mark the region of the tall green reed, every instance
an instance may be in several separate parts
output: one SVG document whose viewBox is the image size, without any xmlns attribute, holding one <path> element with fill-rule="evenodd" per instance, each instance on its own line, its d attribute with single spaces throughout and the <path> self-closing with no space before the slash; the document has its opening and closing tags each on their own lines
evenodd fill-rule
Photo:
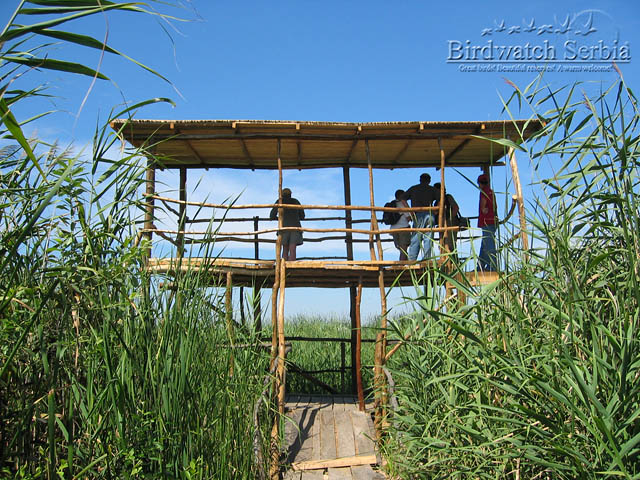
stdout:
<svg viewBox="0 0 640 480">
<path fill-rule="evenodd" d="M 532 110 L 545 124 L 544 130 L 526 152 L 538 172 L 549 161 L 554 173 L 540 181 L 540 193 L 527 213 L 535 248 L 523 253 L 510 245 L 502 253 L 508 264 L 501 280 L 482 289 L 461 286 L 472 299 L 467 305 L 438 310 L 424 309 L 423 315 L 430 317 L 417 340 L 406 346 L 392 362 L 400 404 L 386 448 L 391 470 L 402 478 L 640 478 L 640 386 L 640 349 L 637 326 L 640 309 L 638 282 L 638 114 L 636 98 L 622 79 L 609 89 L 588 97 L 578 85 L 555 92 L 538 81 L 516 91 L 505 105 L 507 112 L 516 103 Z"/>
<path fill-rule="evenodd" d="M 215 308 L 219 297 L 209 289 L 211 278 L 204 272 L 189 272 L 171 281 L 179 294 L 166 288 L 168 281 L 150 277 L 143 269 L 147 244 L 135 242 L 143 206 L 139 200 L 144 182 L 144 152 L 134 150 L 114 159 L 110 152 L 117 139 L 106 126 L 97 128 L 90 158 L 27 138 L 11 109 L 41 92 L 40 87 L 19 89 L 17 82 L 25 78 L 22 68 L 54 69 L 103 79 L 106 75 L 71 62 L 59 62 L 44 54 L 47 45 L 36 45 L 26 53 L 20 48 L 24 39 L 53 38 L 82 47 L 101 49 L 127 58 L 92 38 L 53 29 L 76 19 L 110 10 L 144 12 L 138 4 L 119 2 L 83 2 L 70 10 L 66 1 L 22 2 L 16 11 L 23 19 L 35 15 L 49 15 L 41 22 L 18 25 L 14 16 L 0 35 L 2 134 L 10 144 L 0 152 L 0 347 L 0 466 L 2 477 L 37 478 L 255 478 L 250 438 L 253 432 L 251 410 L 260 393 L 268 360 L 257 346 L 230 353 L 224 320 Z M 161 99 L 141 102 L 113 116 L 132 116 L 138 108 Z M 258 341 L 250 335 L 237 341 L 254 346 Z"/>
</svg>

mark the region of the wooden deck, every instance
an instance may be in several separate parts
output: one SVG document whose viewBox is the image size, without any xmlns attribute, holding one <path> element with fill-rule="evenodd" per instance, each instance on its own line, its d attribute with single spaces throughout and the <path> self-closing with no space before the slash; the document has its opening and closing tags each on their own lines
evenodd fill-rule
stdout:
<svg viewBox="0 0 640 480">
<path fill-rule="evenodd" d="M 374 443 L 375 434 L 370 411 L 359 412 L 356 396 L 289 395 L 286 402 L 285 413 L 288 419 L 285 424 L 285 466 L 287 470 L 283 478 L 289 480 L 332 479 L 377 480 L 386 477 L 376 469 L 379 462 Z"/>
<path fill-rule="evenodd" d="M 333 288 L 356 287 L 360 281 L 364 287 L 378 287 L 379 272 L 383 273 L 385 286 L 411 286 L 430 273 L 432 266 L 431 262 L 389 261 L 318 261 L 286 261 L 286 287 L 314 287 Z M 237 258 L 186 258 L 179 260 L 175 258 L 150 258 L 147 268 L 154 273 L 173 276 L 178 272 L 207 272 L 211 277 L 211 284 L 224 285 L 227 273 L 231 273 L 234 286 L 257 286 L 263 288 L 272 288 L 275 277 L 275 260 L 260 260 Z M 470 285 L 481 285 L 491 283 L 498 279 L 497 272 L 466 272 L 466 278 Z"/>
</svg>

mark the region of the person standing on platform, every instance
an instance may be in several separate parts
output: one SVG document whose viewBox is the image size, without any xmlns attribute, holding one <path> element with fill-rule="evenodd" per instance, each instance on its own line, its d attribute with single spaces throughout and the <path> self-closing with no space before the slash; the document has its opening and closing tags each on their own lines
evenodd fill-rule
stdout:
<svg viewBox="0 0 640 480">
<path fill-rule="evenodd" d="M 411 207 L 432 207 L 438 197 L 439 193 L 435 188 L 430 185 L 431 178 L 429 174 L 424 173 L 420 175 L 420 183 L 409 188 L 406 192 L 406 199 L 411 201 Z M 432 232 L 414 232 L 411 237 L 408 253 L 408 259 L 412 261 L 417 260 L 420 250 L 420 244 L 422 243 L 424 259 L 431 257 Z M 414 228 L 427 228 L 433 226 L 433 217 L 432 212 L 428 211 L 413 212 L 414 224 Z"/>
<path fill-rule="evenodd" d="M 284 230 L 277 233 L 281 236 L 282 252 L 282 259 L 289 261 L 296 261 L 296 252 L 297 246 L 303 244 L 303 239 L 302 232 L 297 230 Z M 301 227 L 301 220 L 305 218 L 305 214 L 303 209 L 293 209 L 283 207 L 282 227 Z M 288 188 L 282 189 L 282 203 L 286 204 L 301 205 L 297 199 L 292 197 L 292 191 Z M 275 220 L 278 218 L 278 207 L 274 206 L 270 213 L 270 219 Z"/>
<path fill-rule="evenodd" d="M 411 238 L 411 232 L 398 232 L 396 233 L 392 233 L 395 247 L 400 251 L 399 260 L 404 261 L 408 260 L 407 253 Z M 390 229 L 409 228 L 411 216 L 409 212 L 399 212 L 398 221 L 390 226 Z M 405 199 L 405 191 L 400 189 L 395 192 L 395 208 L 410 208 Z"/>
<path fill-rule="evenodd" d="M 447 193 L 445 187 L 444 214 L 444 219 L 445 227 L 458 226 L 458 220 L 459 206 L 452 195 Z M 451 254 L 452 258 L 457 261 L 457 238 L 458 232 L 454 230 L 447 230 L 444 235 L 445 241 L 445 245 L 449 254 Z M 441 184 L 436 182 L 434 186 L 438 191 L 438 200 L 435 202 L 437 207 L 439 204 Z"/>
<path fill-rule="evenodd" d="M 478 225 L 482 230 L 482 238 L 480 250 L 478 258 L 477 270 L 490 271 L 497 271 L 496 243 L 496 233 L 497 223 L 495 214 L 496 210 L 494 193 L 490 187 L 490 180 L 488 174 L 482 174 L 477 179 L 480 191 Z"/>
</svg>

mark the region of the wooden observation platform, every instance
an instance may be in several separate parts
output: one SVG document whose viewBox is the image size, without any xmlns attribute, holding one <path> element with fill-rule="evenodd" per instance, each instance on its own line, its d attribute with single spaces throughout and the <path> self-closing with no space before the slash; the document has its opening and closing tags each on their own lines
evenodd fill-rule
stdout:
<svg viewBox="0 0 640 480">
<path fill-rule="evenodd" d="M 379 227 L 377 215 L 388 208 L 376 206 L 373 169 L 438 168 L 440 175 L 439 182 L 445 188 L 447 167 L 476 168 L 487 174 L 492 167 L 510 165 L 514 202 L 519 216 L 521 245 L 524 250 L 529 249 L 525 226 L 524 203 L 514 148 L 542 130 L 542 125 L 536 120 L 463 122 L 391 122 L 369 123 L 261 121 L 254 120 L 139 120 L 121 119 L 111 123 L 117 135 L 137 148 L 147 157 L 145 225 L 141 233 L 148 241 L 147 265 L 151 272 L 170 276 L 195 271 L 202 275 L 210 274 L 211 285 L 227 287 L 227 321 L 231 322 L 231 288 L 237 286 L 253 288 L 254 318 L 260 326 L 260 290 L 272 288 L 272 368 L 275 373 L 273 389 L 279 417 L 285 415 L 286 336 L 284 318 L 286 287 L 317 287 L 348 288 L 350 293 L 352 379 L 357 391 L 359 410 L 364 411 L 360 356 L 360 306 L 362 287 L 379 288 L 381 309 L 381 330 L 376 339 L 374 379 L 376 427 L 379 431 L 386 404 L 384 364 L 395 350 L 388 351 L 386 333 L 387 321 L 386 289 L 395 285 L 410 285 L 427 275 L 447 257 L 444 234 L 459 227 L 445 225 L 443 187 L 439 206 L 391 210 L 412 212 L 429 211 L 438 219 L 436 227 L 403 229 L 412 232 L 431 232 L 440 243 L 439 256 L 425 262 L 397 262 L 383 259 L 382 243 L 389 240 L 390 230 Z M 344 204 L 340 205 L 294 205 L 278 202 L 278 224 L 274 226 L 267 215 L 235 216 L 242 211 L 269 211 L 274 205 L 207 204 L 187 200 L 187 171 L 194 169 L 222 169 L 242 169 L 249 175 L 255 170 L 278 170 L 279 200 L 282 196 L 283 171 L 289 169 L 341 168 L 343 173 Z M 345 251 L 342 257 L 299 259 L 293 262 L 282 259 L 280 253 L 280 236 L 273 238 L 276 232 L 289 229 L 305 232 L 305 242 L 344 241 Z M 186 245 L 211 241 L 251 243 L 254 247 L 254 258 L 193 258 L 186 253 Z M 299 208 L 325 216 L 307 217 L 307 221 L 345 222 L 337 228 L 282 227 L 283 209 Z M 367 168 L 369 175 L 369 205 L 352 205 L 350 171 L 354 168 Z M 179 170 L 179 198 L 161 197 L 156 192 L 156 172 L 159 168 Z M 154 258 L 153 237 L 173 243 L 176 254 L 167 258 Z M 175 214 L 177 229 L 158 228 L 156 210 L 161 203 L 164 211 Z M 271 455 L 269 476 L 273 479 L 280 477 L 282 445 Z M 497 273 L 465 273 L 471 285 L 495 281 Z M 369 259 L 354 260 L 354 245 L 359 242 L 369 245 Z M 206 219 L 188 218 L 187 206 L 214 211 Z M 283 438 L 280 419 L 275 417 L 272 432 L 273 443 Z M 233 231 L 233 222 L 252 222 L 253 230 Z M 260 247 L 275 244 L 275 255 L 263 259 Z M 312 406 L 294 415 L 307 416 L 322 409 Z M 197 225 L 204 223 L 221 225 L 215 229 L 198 230 Z M 333 468 L 350 468 L 359 466 L 331 464 Z M 369 218 L 355 218 L 355 212 L 363 213 Z"/>
</svg>

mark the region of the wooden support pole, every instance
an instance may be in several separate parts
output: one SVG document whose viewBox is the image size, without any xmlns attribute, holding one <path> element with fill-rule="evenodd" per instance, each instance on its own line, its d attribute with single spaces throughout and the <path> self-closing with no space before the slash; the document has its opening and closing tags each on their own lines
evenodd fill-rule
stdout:
<svg viewBox="0 0 640 480">
<path fill-rule="evenodd" d="M 350 206 L 351 204 L 350 172 L 349 167 L 343 167 L 343 176 L 344 198 L 345 206 Z M 352 241 L 353 237 L 351 232 L 346 232 L 346 252 L 348 260 L 353 260 L 353 243 Z M 345 229 L 351 229 L 353 225 L 352 220 L 352 213 L 350 209 L 345 209 Z"/>
<path fill-rule="evenodd" d="M 373 174 L 370 151 L 368 140 L 365 140 L 365 144 L 368 167 L 369 177 L 370 206 L 374 207 L 375 205 L 373 179 Z M 378 230 L 378 224 L 375 210 L 371 210 L 371 230 Z M 377 247 L 379 260 L 383 260 L 383 252 L 379 234 L 376 234 Z M 370 247 L 372 258 L 372 260 L 375 260 L 375 253 L 373 249 L 373 235 L 370 235 Z"/>
<path fill-rule="evenodd" d="M 277 327 L 277 305 L 279 284 L 280 264 L 282 260 L 281 255 L 281 249 L 282 241 L 281 236 L 278 233 L 275 246 L 275 269 L 274 282 L 272 292 L 272 313 L 271 317 L 272 323 L 272 363 L 277 355 L 278 334 Z M 282 204 L 282 165 L 280 153 L 281 153 L 281 143 L 278 138 L 277 145 L 277 161 L 279 178 L 278 183 L 278 203 Z M 281 206 L 278 210 L 278 228 L 282 229 L 282 209 Z"/>
<path fill-rule="evenodd" d="M 345 373 L 346 367 L 345 356 L 346 350 L 345 346 L 345 342 L 340 342 L 340 355 L 341 363 L 340 367 L 341 387 L 341 391 L 345 391 Z"/>
<path fill-rule="evenodd" d="M 253 286 L 253 315 L 254 327 L 257 332 L 261 332 L 262 328 L 261 297 L 261 288 L 258 286 L 257 279 Z M 255 242 L 254 245 L 254 256 L 256 260 L 259 260 L 259 241 L 257 233 L 254 237 Z M 257 231 L 259 228 L 259 217 L 254 215 L 253 219 L 254 227 L 254 231 Z"/>
<path fill-rule="evenodd" d="M 362 296 L 362 277 L 360 277 L 358 281 L 355 309 L 356 323 L 355 327 L 356 333 L 356 343 L 355 366 L 356 376 L 357 392 L 360 411 L 365 411 L 365 405 L 361 371 L 362 367 L 361 362 L 361 346 L 362 342 L 361 329 L 361 312 L 360 308 Z"/>
<path fill-rule="evenodd" d="M 440 183 L 441 183 L 438 215 L 438 226 L 443 228 L 445 221 L 445 197 L 446 199 L 445 190 L 445 153 L 442 144 L 441 138 L 438 138 L 438 144 L 440 152 L 440 174 L 441 178 Z M 451 234 L 449 232 L 441 231 L 440 234 L 440 245 L 441 253 L 448 253 L 446 242 L 446 236 Z M 443 257 L 440 258 L 447 258 L 447 256 Z"/>
<path fill-rule="evenodd" d="M 232 347 L 235 345 L 235 336 L 233 324 L 232 294 L 233 283 L 232 282 L 232 273 L 230 270 L 226 275 L 225 305 L 225 317 L 227 330 L 229 341 Z M 234 356 L 232 351 L 229 357 L 229 373 L 231 377 L 234 373 Z"/>
<path fill-rule="evenodd" d="M 380 434 L 382 426 L 382 420 L 384 415 L 385 395 L 386 386 L 385 377 L 383 373 L 384 359 L 386 348 L 386 330 L 387 326 L 386 311 L 386 295 L 384 281 L 384 273 L 382 268 L 378 268 L 378 284 L 380 292 L 381 308 L 381 329 L 377 336 L 374 364 L 374 385 L 376 400 L 375 419 L 375 423 L 377 434 Z M 365 141 L 366 151 L 369 175 L 369 181 L 370 203 L 372 208 L 375 204 L 373 189 L 373 174 L 370 151 L 367 139 Z M 378 230 L 378 224 L 376 215 L 374 209 L 371 212 L 371 230 Z M 383 261 L 383 253 L 379 234 L 377 234 L 377 242 L 379 261 Z M 373 247 L 372 235 L 370 238 L 370 247 L 372 260 L 375 260 L 375 253 Z"/>
<path fill-rule="evenodd" d="M 145 260 L 151 259 L 152 247 L 152 231 L 154 227 L 154 204 L 155 202 L 153 197 L 155 194 L 155 164 L 153 159 L 149 158 L 147 160 L 146 177 L 146 186 L 145 190 L 146 194 L 145 203 L 146 201 L 144 227 L 145 231 L 144 235 L 148 241 L 147 251 L 145 253 Z"/>
<path fill-rule="evenodd" d="M 356 351 L 357 337 L 356 326 L 357 322 L 356 317 L 356 286 L 349 287 L 351 334 L 350 354 L 351 358 L 351 391 L 354 395 L 357 391 L 358 368 L 356 365 L 357 352 Z M 344 205 L 351 205 L 350 170 L 345 166 L 343 169 Z M 348 261 L 353 261 L 353 236 L 351 232 L 347 232 L 345 237 L 346 239 L 346 252 Z M 353 225 L 352 220 L 352 214 L 350 209 L 345 209 L 345 229 L 351 229 Z"/>
<path fill-rule="evenodd" d="M 179 232 L 177 240 L 178 258 L 182 258 L 184 255 L 184 231 L 187 218 L 186 217 L 187 194 L 186 190 L 187 174 L 187 170 L 185 167 L 181 167 L 179 172 L 180 176 L 179 183 L 179 195 L 181 203 L 179 205 L 179 209 L 178 228 Z"/>
<path fill-rule="evenodd" d="M 273 363 L 277 361 L 275 380 L 273 384 L 273 394 L 279 409 L 279 402 L 281 378 L 279 373 L 281 368 L 280 361 L 278 319 L 278 297 L 280 282 L 280 268 L 282 263 L 281 252 L 281 236 L 278 234 L 275 246 L 275 269 L 274 282 L 272 292 L 272 310 L 271 314 L 272 328 L 271 362 L 270 367 L 273 367 Z M 270 474 L 271 480 L 278 480 L 280 477 L 279 454 L 280 456 L 280 428 L 281 414 L 275 416 L 271 432 L 271 453 Z M 277 140 L 277 160 L 279 177 L 278 188 L 278 203 L 282 204 L 282 173 L 281 150 L 281 142 L 279 138 Z M 282 228 L 282 208 L 278 208 L 278 227 Z"/>
<path fill-rule="evenodd" d="M 510 146 L 508 153 L 512 175 L 516 192 L 516 199 L 518 207 L 522 244 L 522 248 L 525 252 L 529 249 L 526 225 L 526 215 L 522 190 L 518 167 L 514 148 Z"/>
<path fill-rule="evenodd" d="M 233 321 L 232 298 L 232 290 L 233 286 L 232 281 L 232 272 L 230 271 L 226 273 L 225 305 L 225 316 L 226 324 L 230 341 L 233 346 L 234 340 Z"/>
<path fill-rule="evenodd" d="M 286 261 L 281 260 L 280 264 L 278 313 L 277 317 L 278 327 L 278 368 L 277 372 L 278 392 L 278 410 L 280 415 L 284 415 L 285 395 L 286 388 L 285 381 L 286 372 L 285 367 L 285 350 L 284 313 L 286 278 Z"/>
<path fill-rule="evenodd" d="M 243 327 L 246 327 L 246 321 L 244 303 L 244 286 L 240 286 L 239 293 L 239 298 L 240 318 L 240 322 Z"/>
</svg>

